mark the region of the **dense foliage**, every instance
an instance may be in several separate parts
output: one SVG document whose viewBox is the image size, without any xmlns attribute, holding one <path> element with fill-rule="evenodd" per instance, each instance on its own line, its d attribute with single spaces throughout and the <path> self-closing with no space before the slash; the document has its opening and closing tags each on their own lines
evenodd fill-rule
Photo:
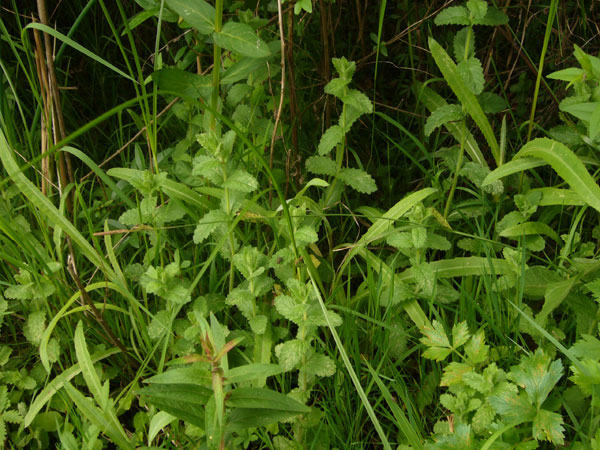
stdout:
<svg viewBox="0 0 600 450">
<path fill-rule="evenodd" d="M 597 6 L 592 2 L 411 1 L 271 0 L 199 0 L 73 1 L 50 4 L 12 0 L 2 5 L 0 59 L 0 448 L 79 449 L 123 448 L 278 449 L 524 449 L 547 448 L 600 449 L 600 185 L 600 66 Z"/>
</svg>

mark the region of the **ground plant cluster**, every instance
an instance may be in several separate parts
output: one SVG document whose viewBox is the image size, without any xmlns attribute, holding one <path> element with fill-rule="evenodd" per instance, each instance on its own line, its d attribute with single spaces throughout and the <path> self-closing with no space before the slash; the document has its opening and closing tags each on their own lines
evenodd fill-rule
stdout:
<svg viewBox="0 0 600 450">
<path fill-rule="evenodd" d="M 0 3 L 0 449 L 386 449 L 600 449 L 600 9 L 595 1 L 410 0 L 76 0 L 59 2 L 7 0 Z"/>
</svg>

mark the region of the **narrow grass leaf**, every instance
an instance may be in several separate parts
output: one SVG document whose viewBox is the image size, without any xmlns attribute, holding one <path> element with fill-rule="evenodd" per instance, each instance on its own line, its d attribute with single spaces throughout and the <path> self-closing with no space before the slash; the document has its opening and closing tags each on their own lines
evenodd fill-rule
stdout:
<svg viewBox="0 0 600 450">
<path fill-rule="evenodd" d="M 64 370 L 44 387 L 40 393 L 35 398 L 28 410 L 23 422 L 23 427 L 28 427 L 37 416 L 37 415 L 59 390 L 63 388 L 65 382 L 67 382 L 81 373 L 81 368 L 79 364 L 75 364 L 69 368 Z M 121 350 L 117 348 L 110 349 L 95 353 L 91 357 L 91 361 L 95 363 L 120 352 Z"/>
<path fill-rule="evenodd" d="M 83 329 L 83 323 L 79 321 L 75 330 L 74 343 L 77 359 L 80 366 L 82 374 L 90 392 L 103 411 L 106 407 L 106 400 L 100 379 L 95 369 L 86 345 Z"/>
<path fill-rule="evenodd" d="M 115 66 L 79 44 L 65 35 L 46 25 L 34 22 L 27 25 L 24 30 L 32 28 L 37 29 L 48 34 L 73 48 L 97 62 L 101 64 L 125 78 L 137 84 L 137 81 L 129 75 L 119 69 Z"/>
<path fill-rule="evenodd" d="M 63 216 L 51 202 L 41 193 L 21 171 L 13 158 L 12 152 L 8 145 L 2 130 L 0 130 L 0 158 L 8 175 L 12 178 L 19 189 L 40 212 L 53 224 L 60 227 L 71 239 L 81 251 L 84 256 L 94 265 L 100 268 L 106 275 L 108 279 L 116 279 L 116 275 L 100 255 L 67 218 Z"/>
</svg>

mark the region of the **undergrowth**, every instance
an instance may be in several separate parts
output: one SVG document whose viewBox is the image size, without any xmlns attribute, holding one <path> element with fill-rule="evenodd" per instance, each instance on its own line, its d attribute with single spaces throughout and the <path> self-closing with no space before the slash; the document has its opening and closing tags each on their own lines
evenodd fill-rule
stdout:
<svg viewBox="0 0 600 450">
<path fill-rule="evenodd" d="M 2 5 L 0 63 L 0 328 L 0 448 L 80 448 L 471 449 L 600 448 L 599 225 L 600 65 L 596 7 L 584 2 L 408 2 L 282 1 L 164 0 L 61 2 L 52 12 L 44 2 L 13 2 Z"/>
</svg>

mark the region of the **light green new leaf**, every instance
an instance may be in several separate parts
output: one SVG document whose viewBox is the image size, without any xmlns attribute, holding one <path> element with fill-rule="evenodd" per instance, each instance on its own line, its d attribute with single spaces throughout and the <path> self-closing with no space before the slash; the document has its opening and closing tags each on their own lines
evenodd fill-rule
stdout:
<svg viewBox="0 0 600 450">
<path fill-rule="evenodd" d="M 452 347 L 456 349 L 457 348 L 466 343 L 470 336 L 470 335 L 467 323 L 464 321 L 454 325 L 452 329 Z"/>
<path fill-rule="evenodd" d="M 154 415 L 151 420 L 148 429 L 148 446 L 150 446 L 155 437 L 159 434 L 158 433 L 168 425 L 177 419 L 176 417 L 164 411 L 160 411 Z"/>
<path fill-rule="evenodd" d="M 225 24 L 220 32 L 213 33 L 213 39 L 215 44 L 223 48 L 240 54 L 246 56 L 256 58 L 265 58 L 271 56 L 271 52 L 269 46 L 261 40 L 253 29 L 247 24 L 229 21 Z"/>
<path fill-rule="evenodd" d="M 207 35 L 214 31 L 215 8 L 203 0 L 167 0 L 166 2 L 169 8 L 176 12 L 180 16 L 189 24 L 202 34 Z"/>
<path fill-rule="evenodd" d="M 568 183 L 573 190 L 579 194 L 586 203 L 598 211 L 600 211 L 600 188 L 596 182 L 589 173 L 579 158 L 568 148 L 563 144 L 554 140 L 545 138 L 539 138 L 531 141 L 524 146 L 517 154 L 515 158 L 531 157 L 540 159 L 551 165 L 554 170 Z"/>
<path fill-rule="evenodd" d="M 542 309 L 535 319 L 539 322 L 544 323 L 549 314 L 562 303 L 571 291 L 578 278 L 574 277 L 567 280 L 552 283 L 548 285 L 544 296 L 545 300 Z"/>
<path fill-rule="evenodd" d="M 471 90 L 466 86 L 460 73 L 456 65 L 442 47 L 431 37 L 429 40 L 429 47 L 436 63 L 446 81 L 463 106 L 478 126 L 485 138 L 491 150 L 498 167 L 502 165 L 500 153 L 500 148 L 490 124 L 477 99 Z"/>
</svg>

